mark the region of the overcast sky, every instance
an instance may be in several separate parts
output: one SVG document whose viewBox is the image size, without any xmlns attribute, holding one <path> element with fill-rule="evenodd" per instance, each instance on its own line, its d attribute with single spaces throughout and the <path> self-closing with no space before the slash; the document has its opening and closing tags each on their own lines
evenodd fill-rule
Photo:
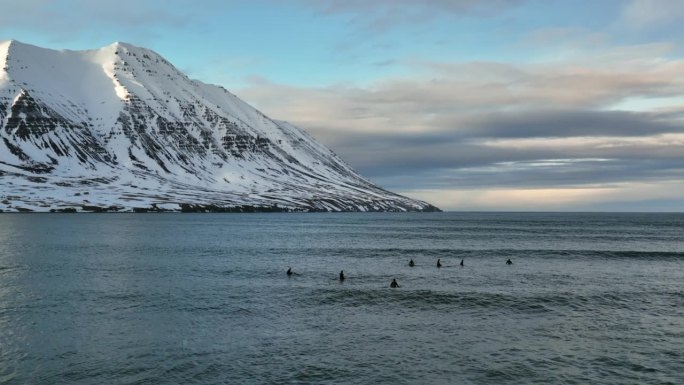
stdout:
<svg viewBox="0 0 684 385">
<path fill-rule="evenodd" d="M 521 210 L 684 211 L 684 0 L 612 0 L 590 1 L 546 0 L 248 0 L 119 0 L 115 2 L 87 0 L 0 0 L 0 40 L 13 39 L 45 47 L 75 49 L 96 48 L 120 40 L 155 50 L 188 75 L 205 82 L 223 85 L 273 118 L 287 120 L 308 130 L 364 175 L 389 190 L 426 200 L 446 210 Z"/>
</svg>

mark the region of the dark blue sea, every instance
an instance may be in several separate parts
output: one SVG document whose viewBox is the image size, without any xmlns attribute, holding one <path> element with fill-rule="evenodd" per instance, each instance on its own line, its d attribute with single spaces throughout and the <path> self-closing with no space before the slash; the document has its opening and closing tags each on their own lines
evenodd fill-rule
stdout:
<svg viewBox="0 0 684 385">
<path fill-rule="evenodd" d="M 326 214 L 0 214 L 0 384 L 684 384 L 684 214 L 526 213 Z M 337 277 L 341 269 L 348 278 L 341 284 Z M 285 272 L 291 266 L 296 275 L 288 277 Z M 401 287 L 388 288 L 394 278 Z"/>
</svg>

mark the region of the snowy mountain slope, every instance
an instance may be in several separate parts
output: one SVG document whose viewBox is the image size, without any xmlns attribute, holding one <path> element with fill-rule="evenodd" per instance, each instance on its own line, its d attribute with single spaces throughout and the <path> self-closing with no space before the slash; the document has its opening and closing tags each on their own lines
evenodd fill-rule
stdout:
<svg viewBox="0 0 684 385">
<path fill-rule="evenodd" d="M 337 211 L 413 211 L 436 210 L 431 205 L 391 193 L 372 184 L 305 132 L 290 124 L 270 119 L 223 88 L 191 80 L 153 51 L 118 42 L 100 49 L 83 51 L 55 51 L 12 41 L 0 42 L 0 211 L 114 210 L 118 211 L 173 210 L 266 210 Z"/>
</svg>

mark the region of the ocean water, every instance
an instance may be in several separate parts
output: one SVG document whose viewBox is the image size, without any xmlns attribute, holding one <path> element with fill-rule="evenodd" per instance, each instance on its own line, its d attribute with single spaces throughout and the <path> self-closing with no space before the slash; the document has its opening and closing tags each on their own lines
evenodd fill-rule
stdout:
<svg viewBox="0 0 684 385">
<path fill-rule="evenodd" d="M 684 214 L 457 213 L 418 214 L 0 214 L 0 384 L 577 384 L 684 384 Z M 342 269 L 348 278 L 341 284 L 336 277 Z M 298 274 L 288 277 L 285 273 L 289 265 Z M 402 287 L 389 289 L 393 277 Z M 436 268 L 438 257 L 445 266 Z"/>
</svg>

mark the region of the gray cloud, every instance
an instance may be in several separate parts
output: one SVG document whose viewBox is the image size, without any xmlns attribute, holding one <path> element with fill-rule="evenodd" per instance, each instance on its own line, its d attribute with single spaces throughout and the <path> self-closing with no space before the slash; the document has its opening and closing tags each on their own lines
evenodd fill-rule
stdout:
<svg viewBox="0 0 684 385">
<path fill-rule="evenodd" d="M 517 146 L 513 144 L 468 143 L 452 138 L 442 137 L 442 141 L 431 143 L 421 139 L 412 142 L 408 137 L 400 138 L 371 136 L 357 139 L 340 147 L 339 151 L 344 158 L 353 160 L 353 165 L 363 173 L 373 178 L 388 178 L 404 175 L 420 176 L 431 173 L 457 175 L 470 175 L 474 173 L 491 175 L 486 185 L 498 185 L 502 180 L 493 176 L 500 173 L 504 178 L 515 175 L 519 184 L 531 183 L 533 174 L 546 175 L 549 171 L 558 172 L 572 169 L 603 170 L 618 170 L 622 178 L 633 178 L 642 179 L 644 173 L 636 175 L 637 170 L 650 171 L 654 177 L 664 177 L 663 170 L 679 170 L 680 177 L 684 177 L 684 143 L 651 143 L 638 140 L 626 143 L 610 138 L 597 139 L 592 145 L 585 142 L 546 145 L 543 139 L 535 146 Z M 582 173 L 567 174 L 564 184 L 601 183 L 604 179 L 582 179 Z M 471 179 L 467 185 L 482 183 L 484 179 Z M 629 167 L 615 168 L 623 163 Z M 583 176 L 597 175 L 589 173 Z"/>
<path fill-rule="evenodd" d="M 375 66 L 380 67 L 386 67 L 391 66 L 395 64 L 397 64 L 397 60 L 393 59 L 385 59 L 387 60 L 378 61 L 371 63 Z"/>
<path fill-rule="evenodd" d="M 523 3 L 525 0 L 492 0 L 485 2 L 478 0 L 433 0 L 417 2 L 413 0 L 377 0 L 373 1 L 359 0 L 304 0 L 305 3 L 329 13 L 348 12 L 352 12 L 357 13 L 398 8 L 424 9 L 431 10 L 435 12 L 445 12 L 457 14 L 483 12 L 487 13 L 498 12 L 508 7 Z"/>
<path fill-rule="evenodd" d="M 438 0 L 424 1 L 402 0 L 377 0 L 373 1 L 359 0 L 301 0 L 302 2 L 323 12 L 329 14 L 344 13 L 362 15 L 370 15 L 375 18 L 379 14 L 402 19 L 423 19 L 445 14 L 456 15 L 467 15 L 486 16 L 500 13 L 509 8 L 525 2 L 525 0 L 490 0 L 485 2 L 478 0 Z"/>
<path fill-rule="evenodd" d="M 425 173 L 413 173 L 410 180 L 403 175 L 375 175 L 373 179 L 393 189 L 406 189 L 408 185 L 434 189 L 448 189 L 456 186 L 460 189 L 519 188 L 569 188 L 610 186 L 637 180 L 642 183 L 665 181 L 681 181 L 684 174 L 684 162 L 679 161 L 649 160 L 648 162 L 632 160 L 588 160 L 558 160 L 522 162 L 502 164 L 496 164 L 491 167 L 456 170 L 447 169 L 440 171 L 433 169 Z"/>
<path fill-rule="evenodd" d="M 163 28 L 184 28 L 190 26 L 201 28 L 203 15 L 218 7 L 228 9 L 232 1 L 207 0 L 199 7 L 196 2 L 188 0 L 167 0 L 162 3 L 155 1 L 119 0 L 111 2 L 84 0 L 21 0 L 2 3 L 0 15 L 0 26 L 7 28 L 30 29 L 31 33 L 42 32 L 49 34 L 56 41 L 67 41 L 85 33 L 89 36 L 108 35 L 109 30 L 116 31 L 116 36 L 133 38 L 138 44 L 157 36 Z"/>
<path fill-rule="evenodd" d="M 424 1 L 402 0 L 377 0 L 373 1 L 359 0 L 300 0 L 300 2 L 327 15 L 344 15 L 349 16 L 352 23 L 371 31 L 382 31 L 400 25 L 428 22 L 439 18 L 468 16 L 485 17 L 501 14 L 509 9 L 525 2 L 527 0 L 491 0 L 487 1 L 471 0 L 436 0 Z"/>
<path fill-rule="evenodd" d="M 679 0 L 631 0 L 624 5 L 621 16 L 621 21 L 626 25 L 635 28 L 657 27 L 680 21 L 684 14 L 684 4 Z"/>
<path fill-rule="evenodd" d="M 679 123 L 674 115 L 684 109 L 673 105 L 666 117 L 665 112 L 645 113 L 609 111 L 619 109 L 620 104 L 632 100 L 652 100 L 681 97 L 681 91 L 684 87 L 684 60 L 644 60 L 645 52 L 651 55 L 652 46 L 604 52 L 605 65 L 598 60 L 590 64 L 575 63 L 556 63 L 552 65 L 512 65 L 500 63 L 417 63 L 425 72 L 411 78 L 390 78 L 362 87 L 342 85 L 308 88 L 277 84 L 261 79 L 238 93 L 271 115 L 289 120 L 313 130 L 318 137 L 331 144 L 343 136 L 379 132 L 428 134 L 442 132 L 465 137 L 510 137 L 543 136 L 554 137 L 596 135 L 628 136 L 678 132 Z"/>
<path fill-rule="evenodd" d="M 205 0 L 200 3 L 192 0 L 172 0 L 158 1 L 120 0 L 112 2 L 85 0 L 23 0 L 19 1 L 5 1 L 0 7 L 0 27 L 24 29 L 29 28 L 34 33 L 38 31 L 49 33 L 55 41 L 67 41 L 82 34 L 107 36 L 105 29 L 111 29 L 119 36 L 131 36 L 139 43 L 159 36 L 164 28 L 193 28 L 200 30 L 206 27 L 204 21 L 208 16 L 220 13 L 229 15 L 234 7 L 247 2 L 243 0 Z M 364 27 L 363 31 L 376 30 L 385 30 L 394 26 L 409 23 L 424 22 L 449 15 L 464 15 L 485 16 L 496 14 L 525 0 L 493 0 L 486 2 L 471 0 L 436 0 L 421 2 L 406 0 L 349 1 L 337 0 L 298 0 L 285 6 L 302 6 L 324 15 L 345 15 L 350 17 L 350 22 Z M 274 0 L 254 0 L 261 6 L 284 5 Z"/>
<path fill-rule="evenodd" d="M 538 64 L 402 62 L 421 74 L 410 78 L 388 78 L 363 87 L 341 85 L 307 88 L 276 84 L 262 78 L 238 93 L 258 105 L 268 114 L 284 118 L 307 129 L 346 159 L 363 174 L 387 188 L 408 193 L 421 189 L 433 191 L 427 195 L 416 195 L 449 208 L 460 207 L 449 200 L 449 191 L 493 191 L 499 189 L 565 189 L 566 199 L 597 199 L 594 192 L 604 194 L 602 200 L 621 199 L 619 194 L 627 194 L 632 201 L 640 193 L 655 195 L 677 196 L 672 183 L 684 180 L 684 101 L 680 100 L 684 82 L 684 61 L 672 59 L 651 59 L 668 50 L 666 45 L 653 44 L 606 50 L 592 60 L 579 55 L 566 62 Z M 641 101 L 647 104 L 649 112 L 626 110 L 622 106 L 638 106 Z M 666 106 L 654 109 L 652 101 L 660 101 Z M 644 183 L 662 188 L 633 187 Z M 480 205 L 496 204 L 497 196 Z"/>
<path fill-rule="evenodd" d="M 681 121 L 672 121 L 672 114 L 645 113 L 622 111 L 564 110 L 548 110 L 546 111 L 528 111 L 513 113 L 499 113 L 482 117 L 480 121 L 474 122 L 463 130 L 459 130 L 459 134 L 470 137 L 511 138 L 544 137 L 610 136 L 647 136 L 665 133 L 673 133 L 684 132 L 684 127 Z"/>
</svg>

